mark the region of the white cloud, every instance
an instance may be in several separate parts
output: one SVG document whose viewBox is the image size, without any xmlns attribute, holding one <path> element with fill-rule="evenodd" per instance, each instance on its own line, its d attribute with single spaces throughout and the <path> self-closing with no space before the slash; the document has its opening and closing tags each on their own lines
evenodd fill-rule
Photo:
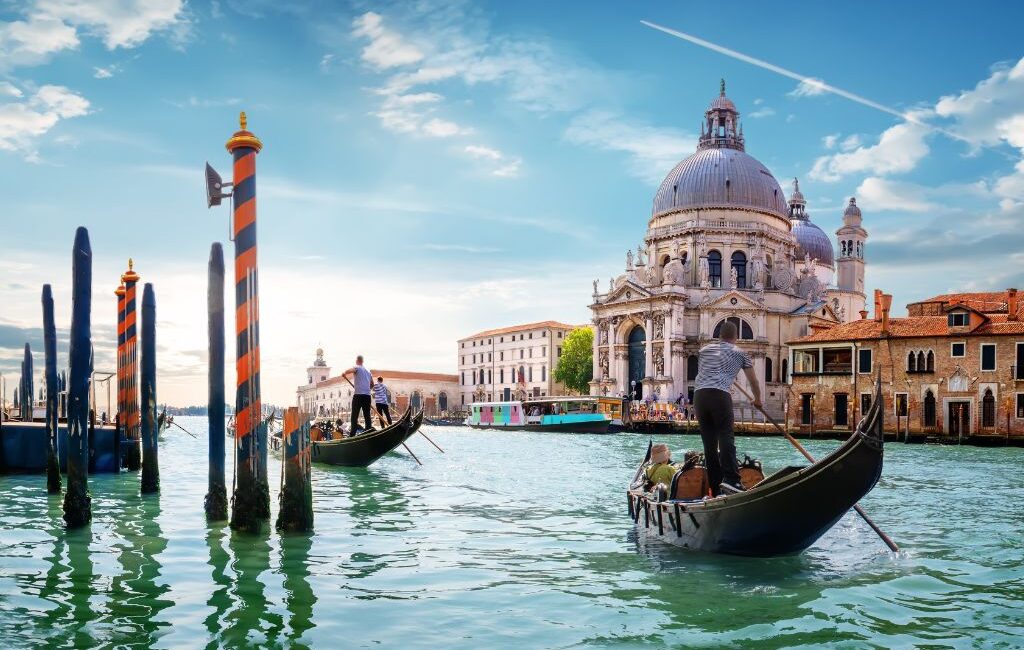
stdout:
<svg viewBox="0 0 1024 650">
<path fill-rule="evenodd" d="M 423 124 L 422 129 L 424 134 L 432 137 L 443 138 L 447 138 L 468 133 L 471 131 L 453 122 L 436 118 L 432 118 Z"/>
<path fill-rule="evenodd" d="M 520 171 L 521 163 L 521 159 L 516 159 L 508 163 L 499 167 L 491 172 L 491 175 L 502 178 L 513 178 L 518 176 Z"/>
<path fill-rule="evenodd" d="M 837 133 L 824 136 L 822 139 L 823 146 L 827 149 L 834 149 L 839 139 L 840 134 Z"/>
<path fill-rule="evenodd" d="M 510 158 L 500 151 L 493 148 L 481 145 L 468 145 L 462 150 L 465 154 L 474 159 L 499 164 L 490 170 L 490 174 L 500 178 L 513 178 L 518 176 L 522 161 L 518 158 Z"/>
<path fill-rule="evenodd" d="M 937 205 L 928 201 L 924 197 L 924 188 L 915 184 L 898 182 L 876 177 L 868 177 L 856 189 L 857 200 L 862 209 L 866 211 L 899 211 L 920 213 L 933 211 L 937 209 Z"/>
<path fill-rule="evenodd" d="M 35 10 L 42 14 L 82 28 L 101 37 L 108 49 L 137 47 L 156 32 L 171 30 L 186 23 L 184 0 L 36 0 Z"/>
<path fill-rule="evenodd" d="M 773 116 L 777 113 L 773 108 L 769 107 L 765 107 L 754 111 L 748 114 L 749 117 L 756 119 Z"/>
<path fill-rule="evenodd" d="M 478 145 L 468 145 L 464 148 L 464 152 L 474 158 L 496 161 L 501 160 L 503 156 L 501 152 L 489 147 Z"/>
<path fill-rule="evenodd" d="M 234 97 L 218 98 L 201 98 L 193 95 L 182 101 L 165 100 L 170 104 L 180 109 L 189 108 L 216 108 L 237 105 L 241 103 L 241 98 Z"/>
<path fill-rule="evenodd" d="M 26 98 L 15 88 L 18 94 L 8 93 L 19 101 L 0 103 L 0 150 L 22 153 L 30 161 L 38 161 L 36 145 L 39 138 L 51 130 L 60 120 L 87 115 L 90 104 L 85 98 L 63 86 L 45 85 Z"/>
<path fill-rule="evenodd" d="M 792 97 L 804 97 L 821 95 L 828 92 L 827 85 L 824 81 L 818 79 L 808 78 L 799 82 L 796 88 L 795 88 L 787 94 Z"/>
<path fill-rule="evenodd" d="M 628 171 L 633 175 L 652 184 L 657 184 L 673 166 L 694 148 L 697 137 L 673 128 L 661 128 L 634 122 L 609 112 L 595 110 L 579 115 L 572 120 L 564 135 L 566 141 L 599 149 L 626 153 L 628 157 Z"/>
<path fill-rule="evenodd" d="M 8 68 L 20 65 L 33 65 L 45 62 L 50 54 L 66 49 L 75 49 L 79 43 L 76 30 L 59 19 L 44 15 L 31 15 L 27 20 L 19 20 L 8 22 L 0 22 L 0 68 Z"/>
<path fill-rule="evenodd" d="M 328 53 L 328 54 L 323 55 L 319 64 L 321 71 L 325 72 L 329 70 L 332 62 L 336 55 Z"/>
<path fill-rule="evenodd" d="M 367 38 L 370 42 L 361 52 L 362 60 L 379 69 L 385 69 L 413 64 L 423 60 L 423 53 L 414 45 L 406 41 L 403 36 L 383 26 L 383 20 L 381 15 L 374 12 L 368 12 L 354 19 L 353 35 Z"/>
<path fill-rule="evenodd" d="M 861 146 L 848 151 L 820 157 L 815 162 L 808 175 L 813 179 L 829 182 L 835 182 L 848 175 L 859 173 L 868 173 L 878 175 L 907 172 L 912 170 L 930 151 L 925 140 L 931 129 L 917 122 L 908 121 L 893 126 L 882 133 L 877 144 L 870 146 Z M 917 110 L 918 116 L 926 112 Z"/>
<path fill-rule="evenodd" d="M 844 139 L 840 144 L 840 148 L 844 151 L 849 152 L 861 146 L 862 142 L 860 137 L 856 134 L 852 134 Z"/>
<path fill-rule="evenodd" d="M 23 92 L 12 84 L 8 82 L 0 82 L 0 97 L 23 97 Z"/>
<path fill-rule="evenodd" d="M 106 67 L 94 67 L 94 78 L 99 79 L 107 79 L 113 77 L 114 75 L 119 69 L 117 65 L 111 65 Z"/>
</svg>

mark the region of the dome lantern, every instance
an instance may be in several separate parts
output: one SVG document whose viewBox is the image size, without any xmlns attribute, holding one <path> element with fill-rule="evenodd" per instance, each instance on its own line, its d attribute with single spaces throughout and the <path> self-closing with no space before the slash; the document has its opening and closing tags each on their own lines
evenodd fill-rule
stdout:
<svg viewBox="0 0 1024 650">
<path fill-rule="evenodd" d="M 720 79 L 720 95 L 713 100 L 705 113 L 705 121 L 702 125 L 698 149 L 715 148 L 723 147 L 744 151 L 744 139 L 742 133 L 742 128 L 739 124 L 739 114 L 734 103 L 725 95 L 725 79 Z"/>
<path fill-rule="evenodd" d="M 862 218 L 861 209 L 857 206 L 855 197 L 850 197 L 848 205 L 845 210 L 843 216 L 844 225 L 859 227 L 861 224 Z"/>
</svg>

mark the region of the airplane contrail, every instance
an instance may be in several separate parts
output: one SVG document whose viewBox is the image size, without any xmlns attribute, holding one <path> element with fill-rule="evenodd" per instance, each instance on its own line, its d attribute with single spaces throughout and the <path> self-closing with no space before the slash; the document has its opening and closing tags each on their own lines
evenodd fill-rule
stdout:
<svg viewBox="0 0 1024 650">
<path fill-rule="evenodd" d="M 798 73 L 771 63 L 682 32 L 641 19 L 641 24 L 670 35 L 727 56 L 776 73 L 800 82 L 823 92 L 828 92 L 845 98 L 857 103 L 941 133 L 953 139 L 976 146 L 973 142 L 962 136 L 924 121 L 909 112 L 903 112 L 856 94 L 831 85 L 819 79 Z"/>
</svg>

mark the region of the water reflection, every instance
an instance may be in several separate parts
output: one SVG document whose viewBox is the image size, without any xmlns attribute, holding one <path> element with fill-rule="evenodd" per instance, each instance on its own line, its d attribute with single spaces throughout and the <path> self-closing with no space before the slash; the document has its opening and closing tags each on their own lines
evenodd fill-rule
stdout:
<svg viewBox="0 0 1024 650">
<path fill-rule="evenodd" d="M 159 636 L 160 628 L 170 624 L 157 622 L 157 614 L 174 603 L 164 597 L 168 591 L 167 584 L 159 580 L 162 568 L 158 558 L 168 545 L 158 522 L 161 509 L 159 495 L 135 496 L 135 481 L 130 481 L 130 489 L 134 492 L 114 509 L 114 530 L 119 538 L 117 545 L 117 559 L 123 571 L 113 581 L 109 609 L 113 619 L 119 621 L 112 642 L 141 642 L 150 646 Z"/>
<path fill-rule="evenodd" d="M 243 534 L 231 534 L 228 538 L 228 548 L 231 558 L 230 566 L 234 575 L 233 583 L 228 591 L 231 607 L 226 614 L 222 636 L 225 643 L 230 646 L 238 646 L 242 644 L 263 645 L 276 641 L 284 626 L 283 616 L 272 607 L 267 594 L 267 586 L 264 581 L 270 578 L 270 550 L 268 526 L 264 526 L 264 532 L 255 535 Z"/>
<path fill-rule="evenodd" d="M 299 642 L 307 630 L 311 629 L 316 625 L 313 621 L 313 607 L 317 600 L 309 581 L 311 560 L 312 534 L 295 534 L 281 537 L 281 571 L 284 576 L 285 604 L 290 616 L 288 623 L 287 638 L 293 642 Z"/>
</svg>

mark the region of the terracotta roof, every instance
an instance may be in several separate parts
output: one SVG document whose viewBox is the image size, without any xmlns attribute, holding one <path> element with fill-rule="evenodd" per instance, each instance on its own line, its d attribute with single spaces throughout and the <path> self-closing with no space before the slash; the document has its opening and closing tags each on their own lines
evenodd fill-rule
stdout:
<svg viewBox="0 0 1024 650">
<path fill-rule="evenodd" d="M 939 303 L 950 305 L 961 304 L 985 313 L 1005 313 L 1007 309 L 1008 294 L 1006 290 L 994 292 L 979 292 L 942 294 L 910 304 Z M 1019 293 L 1018 298 L 1024 306 L 1024 294 Z"/>
<path fill-rule="evenodd" d="M 578 326 L 550 320 L 519 325 L 482 331 L 459 340 L 459 342 L 472 339 L 489 336 L 494 336 L 516 332 L 538 329 L 552 328 L 553 329 L 574 329 Z"/>
<path fill-rule="evenodd" d="M 410 380 L 433 381 L 456 383 L 458 382 L 458 375 L 454 374 L 432 373 L 426 372 L 391 370 L 383 370 L 370 368 L 374 378 L 380 376 L 384 378 L 385 382 L 393 380 Z M 324 381 L 314 384 L 307 385 L 316 388 L 328 387 L 337 384 L 347 385 L 346 376 L 351 376 L 350 369 L 345 371 L 342 375 L 331 377 Z M 300 385 L 300 389 L 306 387 Z"/>
<path fill-rule="evenodd" d="M 1005 314 L 1001 315 L 989 315 L 989 321 L 970 332 L 950 332 L 946 316 L 930 316 L 895 318 L 889 318 L 889 335 L 893 338 L 909 338 L 942 337 L 959 338 L 992 335 L 1017 335 L 1024 334 L 1024 320 L 1008 321 Z M 842 342 L 877 339 L 881 338 L 882 322 L 872 319 L 863 319 L 835 326 L 789 342 L 789 344 L 797 344 L 821 342 Z"/>
</svg>

